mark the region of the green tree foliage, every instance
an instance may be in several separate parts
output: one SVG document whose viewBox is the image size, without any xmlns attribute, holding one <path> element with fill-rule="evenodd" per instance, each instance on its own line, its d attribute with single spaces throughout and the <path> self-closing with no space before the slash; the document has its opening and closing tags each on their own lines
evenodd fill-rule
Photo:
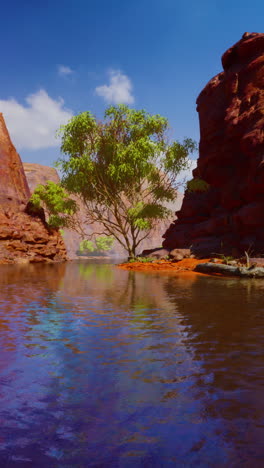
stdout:
<svg viewBox="0 0 264 468">
<path fill-rule="evenodd" d="M 79 251 L 82 253 L 98 253 L 96 254 L 104 253 L 110 250 L 112 250 L 111 249 L 113 245 L 114 239 L 113 237 L 105 236 L 100 236 L 96 238 L 95 238 L 94 242 L 91 240 L 83 240 L 80 242 Z"/>
<path fill-rule="evenodd" d="M 62 185 L 69 193 L 79 197 L 82 201 L 86 209 L 86 221 L 90 225 L 101 223 L 102 229 L 98 234 L 115 238 L 126 250 L 131 258 L 135 255 L 136 251 L 142 240 L 149 236 L 151 230 L 159 220 L 166 218 L 170 213 L 165 204 L 175 199 L 177 186 L 176 177 L 180 171 L 189 167 L 189 156 L 196 148 L 195 142 L 187 137 L 182 143 L 175 141 L 170 143 L 167 136 L 169 127 L 167 119 L 158 115 L 152 115 L 143 110 L 131 109 L 124 105 L 110 107 L 106 110 L 104 121 L 97 121 L 90 112 L 84 112 L 72 118 L 59 132 L 61 139 L 61 151 L 66 155 L 57 162 L 62 174 Z"/>
<path fill-rule="evenodd" d="M 95 239 L 96 249 L 99 252 L 105 252 L 111 250 L 114 242 L 114 238 L 113 237 L 105 236 L 100 236 Z"/>
<path fill-rule="evenodd" d="M 30 200 L 36 209 L 44 208 L 48 216 L 46 220 L 48 225 L 52 228 L 56 228 L 71 227 L 72 221 L 72 217 L 77 210 L 77 205 L 75 201 L 71 199 L 66 191 L 62 186 L 51 181 L 48 181 L 46 185 L 38 185 L 32 195 Z"/>
<path fill-rule="evenodd" d="M 93 242 L 90 240 L 86 240 L 86 239 L 81 241 L 79 247 L 79 251 L 82 253 L 91 253 L 95 251 L 95 247 Z"/>
<path fill-rule="evenodd" d="M 30 199 L 37 208 L 44 207 L 49 216 L 48 222 L 51 227 L 61 228 L 69 226 L 80 230 L 81 224 L 76 216 L 78 205 L 75 200 L 81 201 L 84 205 L 87 225 L 101 226 L 100 231 L 96 233 L 101 239 L 95 249 L 105 248 L 110 237 L 116 239 L 125 249 L 130 257 L 134 257 L 137 249 L 143 239 L 147 238 L 155 225 L 160 220 L 166 218 L 171 214 L 165 204 L 174 200 L 177 195 L 177 176 L 180 171 L 189 168 L 189 154 L 196 150 L 196 142 L 186 137 L 181 144 L 176 141 L 170 142 L 167 135 L 169 128 L 167 119 L 158 115 L 152 115 L 143 110 L 131 109 L 124 105 L 110 107 L 106 110 L 104 122 L 99 121 L 89 112 L 84 112 L 74 117 L 58 131 L 61 138 L 61 150 L 64 155 L 57 163 L 63 175 L 61 185 L 50 182 L 45 186 L 38 186 Z M 87 237 L 82 229 L 82 237 Z M 68 195 L 74 195 L 74 200 Z"/>
</svg>

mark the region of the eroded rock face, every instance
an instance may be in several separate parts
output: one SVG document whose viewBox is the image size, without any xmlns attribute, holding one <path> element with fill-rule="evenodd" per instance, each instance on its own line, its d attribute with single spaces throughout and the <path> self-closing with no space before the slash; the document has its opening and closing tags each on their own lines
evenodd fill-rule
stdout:
<svg viewBox="0 0 264 468">
<path fill-rule="evenodd" d="M 245 33 L 240 41 L 223 54 L 222 61 L 224 71 L 209 81 L 197 99 L 197 107 L 200 123 L 200 138 L 198 167 L 193 172 L 193 176 L 204 180 L 211 186 L 207 192 L 186 193 L 181 210 L 177 214 L 178 218 L 165 233 L 163 245 L 167 249 L 191 247 L 193 253 L 201 256 L 220 252 L 236 255 L 247 250 L 260 254 L 264 252 L 264 86 L 264 34 L 252 33 Z"/>
<path fill-rule="evenodd" d="M 0 114 L 0 263 L 11 263 L 48 262 L 61 261 L 66 259 L 66 251 L 64 243 L 59 233 L 55 230 L 49 231 L 43 218 L 43 213 L 33 216 L 27 213 L 27 203 L 30 196 L 30 191 L 21 160 L 12 143 L 3 118 L 2 114 Z"/>
<path fill-rule="evenodd" d="M 42 221 L 39 217 L 33 217 L 21 211 L 7 210 L 1 208 L 0 209 L 0 263 L 29 263 L 63 261 L 67 259 L 65 246 L 63 240 L 60 235 L 56 230 L 49 232 Z"/>
<path fill-rule="evenodd" d="M 20 157 L 17 152 L 11 140 L 2 114 L 0 112 L 0 205 L 16 206 L 16 208 L 25 206 L 30 195 L 30 193 Z"/>
</svg>

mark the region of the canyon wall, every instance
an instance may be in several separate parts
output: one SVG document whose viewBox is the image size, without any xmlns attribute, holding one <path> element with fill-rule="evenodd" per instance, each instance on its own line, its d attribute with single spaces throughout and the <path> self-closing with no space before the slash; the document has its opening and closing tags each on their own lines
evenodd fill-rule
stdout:
<svg viewBox="0 0 264 468">
<path fill-rule="evenodd" d="M 256 33 L 245 33 L 240 41 L 225 52 L 222 58 L 223 71 L 209 81 L 197 99 L 197 108 L 200 124 L 200 138 L 198 166 L 193 172 L 194 179 L 202 179 L 210 185 L 207 191 L 186 192 L 184 198 L 181 210 L 176 213 L 178 219 L 171 225 L 164 235 L 163 247 L 169 250 L 176 248 L 191 248 L 192 252 L 200 257 L 216 253 L 239 255 L 245 251 L 257 254 L 264 254 L 264 82 L 264 34 Z"/>
<path fill-rule="evenodd" d="M 29 189 L 23 168 L 21 160 L 13 144 L 12 143 L 2 114 L 0 114 L 0 205 L 21 207 L 25 206 L 30 195 Z"/>
<path fill-rule="evenodd" d="M 0 263 L 17 263 L 50 262 L 66 260 L 66 252 L 64 243 L 59 233 L 55 230 L 51 231 L 47 229 L 43 212 L 40 212 L 33 215 L 29 213 L 29 207 L 28 202 L 30 195 L 30 191 L 20 157 L 12 143 L 2 114 L 0 114 Z"/>
<path fill-rule="evenodd" d="M 33 192 L 35 188 L 38 184 L 44 184 L 49 180 L 55 182 L 59 182 L 59 178 L 57 170 L 44 165 L 29 163 L 24 163 L 24 169 L 31 192 Z M 162 235 L 174 218 L 165 221 L 161 221 L 152 232 L 150 238 L 143 241 L 139 248 L 142 250 L 149 247 L 151 249 L 158 245 L 162 245 Z M 79 246 L 82 237 L 75 231 L 68 229 L 63 229 L 63 237 L 67 250 L 67 254 L 70 259 L 76 258 Z M 85 219 L 85 207 L 80 203 L 80 209 L 78 214 L 84 227 L 86 232 L 90 235 L 95 231 L 101 231 L 101 225 L 97 224 L 92 226 L 87 226 Z M 126 257 L 127 253 L 119 243 L 115 241 L 112 249 L 109 255 L 120 257 Z M 182 201 L 182 194 L 178 193 L 178 196 L 174 204 L 169 207 L 172 211 L 180 208 Z"/>
<path fill-rule="evenodd" d="M 61 182 L 57 170 L 54 168 L 34 163 L 23 163 L 23 166 L 28 185 L 31 193 L 32 193 L 37 185 L 42 184 L 46 184 L 48 180 L 57 183 Z"/>
</svg>

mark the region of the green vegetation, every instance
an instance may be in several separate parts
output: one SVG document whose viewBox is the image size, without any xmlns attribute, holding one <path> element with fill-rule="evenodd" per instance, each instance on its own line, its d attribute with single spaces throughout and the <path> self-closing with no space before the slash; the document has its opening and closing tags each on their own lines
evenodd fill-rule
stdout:
<svg viewBox="0 0 264 468">
<path fill-rule="evenodd" d="M 116 239 L 124 248 L 130 257 L 134 257 L 140 244 L 149 234 L 158 221 L 168 217 L 170 213 L 165 204 L 172 201 L 177 197 L 177 176 L 180 171 L 189 168 L 189 155 L 196 150 L 196 142 L 186 137 L 182 143 L 169 141 L 168 136 L 169 125 L 167 119 L 158 115 L 152 115 L 143 110 L 131 109 L 124 105 L 110 107 L 106 110 L 104 121 L 99 121 L 89 112 L 84 112 L 72 118 L 58 133 L 61 138 L 61 152 L 65 155 L 56 163 L 62 173 L 61 190 L 67 190 L 61 194 L 61 205 L 56 204 L 57 223 L 62 222 L 66 223 L 68 214 L 64 209 L 68 202 L 65 193 L 72 195 L 84 203 L 87 225 L 99 224 L 101 228 L 98 234 Z M 42 187 L 40 200 L 46 204 L 47 192 Z M 76 224 L 76 217 L 72 216 L 72 225 Z"/>
<path fill-rule="evenodd" d="M 79 249 L 80 253 L 84 254 L 87 253 L 91 253 L 95 251 L 95 247 L 94 242 L 93 242 L 90 240 L 83 240 L 80 242 Z"/>
<path fill-rule="evenodd" d="M 104 283 L 111 287 L 111 283 L 112 283 L 114 279 L 113 270 L 111 267 L 111 265 L 107 264 L 103 265 L 103 264 L 98 265 L 83 263 L 82 262 L 79 266 L 79 271 L 82 277 L 87 280 L 92 281 L 90 280 L 97 282 Z"/>
<path fill-rule="evenodd" d="M 91 253 L 98 254 L 102 254 L 110 250 L 111 250 L 112 246 L 113 246 L 114 238 L 112 237 L 105 236 L 101 236 L 96 238 L 95 238 L 94 242 L 90 240 L 82 240 L 80 243 L 79 250 L 81 254 L 87 254 Z"/>
<path fill-rule="evenodd" d="M 233 256 L 228 256 L 223 254 L 219 254 L 220 259 L 222 259 L 223 263 L 227 265 L 228 265 L 235 260 Z"/>
<path fill-rule="evenodd" d="M 48 218 L 46 219 L 48 226 L 52 228 L 72 227 L 72 217 L 77 210 L 77 206 L 75 201 L 71 199 L 66 191 L 62 186 L 51 181 L 48 181 L 46 185 L 38 185 L 32 195 L 30 200 L 36 209 L 40 209 L 43 207 L 48 215 Z"/>
<path fill-rule="evenodd" d="M 188 182 L 187 183 L 187 190 L 190 192 L 204 192 L 208 190 L 210 186 L 207 182 L 202 179 L 198 178 L 194 178 Z"/>
<path fill-rule="evenodd" d="M 149 257 L 134 257 L 129 259 L 129 263 L 133 263 L 137 262 L 144 263 L 152 263 L 154 261 L 153 258 Z"/>
</svg>

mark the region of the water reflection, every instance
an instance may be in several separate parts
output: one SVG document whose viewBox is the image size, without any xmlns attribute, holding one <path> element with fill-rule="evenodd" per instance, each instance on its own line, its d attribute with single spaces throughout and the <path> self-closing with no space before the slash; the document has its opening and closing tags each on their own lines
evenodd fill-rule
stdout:
<svg viewBox="0 0 264 468">
<path fill-rule="evenodd" d="M 3 266 L 0 270 L 0 370 L 1 418 L 0 441 L 0 454 L 1 466 L 82 467 L 228 466 L 262 466 L 263 451 L 261 444 L 264 432 L 263 423 L 264 411 L 261 395 L 263 387 L 263 282 L 204 277 L 191 274 L 177 276 L 137 273 L 120 270 L 112 265 L 82 262 L 59 265 Z"/>
<path fill-rule="evenodd" d="M 264 405 L 261 397 L 264 381 L 263 329 L 264 322 L 263 281 L 251 281 L 235 279 L 219 279 L 218 284 L 214 278 L 208 278 L 205 289 L 203 278 L 198 277 L 191 290 L 191 296 L 184 301 L 173 295 L 173 283 L 168 281 L 166 285 L 166 291 L 184 318 L 183 322 L 187 331 L 185 343 L 192 351 L 194 359 L 200 364 L 200 368 L 196 375 L 194 387 L 195 397 L 203 403 L 203 418 L 216 422 L 213 437 L 220 437 L 226 448 L 228 454 L 229 466 L 249 466 L 250 460 L 254 460 L 253 466 L 263 466 L 263 453 Z"/>
</svg>

